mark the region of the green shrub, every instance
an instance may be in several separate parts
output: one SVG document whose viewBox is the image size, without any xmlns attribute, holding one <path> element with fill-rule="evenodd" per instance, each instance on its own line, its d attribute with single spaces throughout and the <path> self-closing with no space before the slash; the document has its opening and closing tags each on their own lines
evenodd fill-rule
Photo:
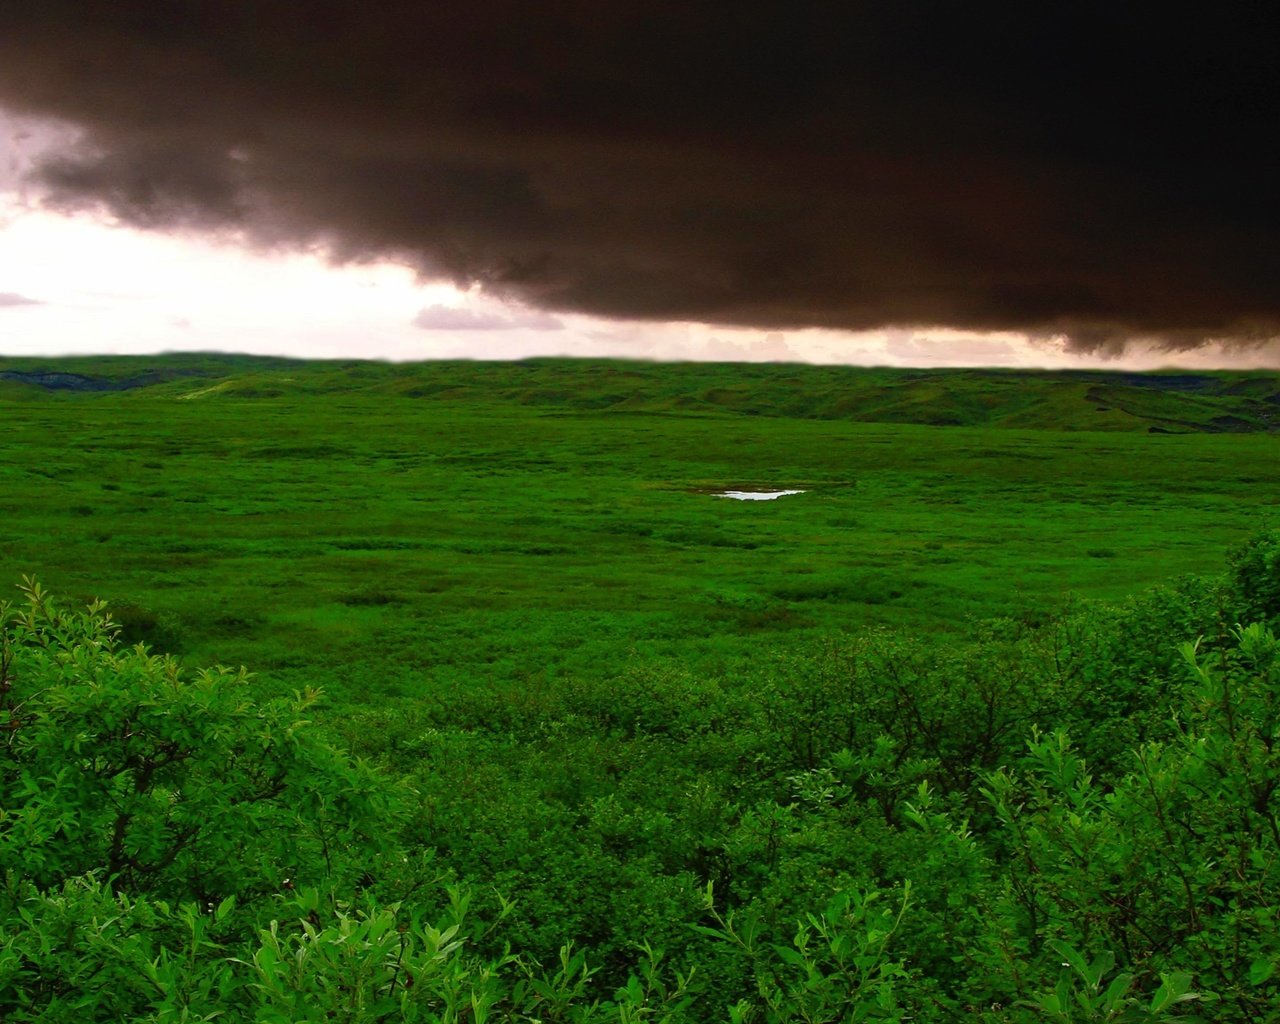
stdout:
<svg viewBox="0 0 1280 1024">
<path fill-rule="evenodd" d="M 234 891 L 243 899 L 279 890 L 285 880 L 321 879 L 341 865 L 372 856 L 378 847 L 376 822 L 388 807 L 372 771 L 327 747 L 301 717 L 315 692 L 290 701 L 254 702 L 245 672 L 216 667 L 187 676 L 171 657 L 151 655 L 143 646 L 119 648 L 116 629 L 100 604 L 75 613 L 60 609 L 36 583 L 28 582 L 22 607 L 0 606 L 0 724 L 0 868 L 48 889 L 87 872 L 98 872 L 117 890 L 216 902 Z"/>
<path fill-rule="evenodd" d="M 1229 556 L 1230 579 L 1237 602 L 1237 622 L 1270 621 L 1280 614 L 1280 530 L 1267 530 L 1253 536 Z"/>
</svg>

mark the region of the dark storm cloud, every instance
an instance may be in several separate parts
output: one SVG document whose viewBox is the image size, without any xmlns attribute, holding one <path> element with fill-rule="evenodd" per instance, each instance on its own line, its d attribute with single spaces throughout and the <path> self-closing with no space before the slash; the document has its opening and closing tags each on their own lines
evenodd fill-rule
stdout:
<svg viewBox="0 0 1280 1024">
<path fill-rule="evenodd" d="M 1263 6 L 1219 5 L 1176 19 L 1171 8 L 1105 3 L 991 5 L 951 2 L 831 5 L 481 0 L 401 6 L 271 0 L 0 1 L 0 104 L 85 125 L 84 142 L 37 172 L 60 206 L 103 205 L 123 221 L 155 228 L 234 229 L 263 244 L 319 246 L 339 259 L 405 258 L 430 275 L 548 309 L 636 319 L 683 319 L 774 328 L 931 325 L 1069 335 L 1076 346 L 1108 351 L 1135 334 L 1181 348 L 1214 336 L 1253 340 L 1280 334 L 1280 82 Z"/>
</svg>

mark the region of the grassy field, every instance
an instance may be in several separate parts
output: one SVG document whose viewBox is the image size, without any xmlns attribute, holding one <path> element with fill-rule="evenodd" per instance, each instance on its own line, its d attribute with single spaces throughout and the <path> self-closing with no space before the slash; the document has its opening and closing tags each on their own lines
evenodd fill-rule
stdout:
<svg viewBox="0 0 1280 1024">
<path fill-rule="evenodd" d="M 1065 1003 L 1092 1020 L 1178 1019 L 1192 985 L 1222 1022 L 1267 1020 L 1276 1000 L 1280 756 L 1275 750 L 1280 610 L 1276 375 L 1118 375 L 583 363 L 381 365 L 190 356 L 155 359 L 0 360 L 0 582 L 35 575 L 58 600 L 16 592 L 0 646 L 0 1019 L 294 1021 L 318 1013 L 358 1020 L 479 1019 L 525 1022 L 895 1020 L 1039 1024 Z M 125 635 L 198 667 L 245 664 L 254 676 L 178 675 L 171 662 L 113 648 L 100 622 L 57 610 L 105 597 Z M 803 490 L 772 502 L 735 502 L 716 494 L 727 487 Z M 324 699 L 270 700 L 319 686 Z"/>
<path fill-rule="evenodd" d="M 247 663 L 268 691 L 320 684 L 339 703 L 428 696 L 472 686 L 544 682 L 565 674 L 606 677 L 639 659 L 722 674 L 793 638 L 881 623 L 922 633 L 956 629 L 971 618 L 1036 612 L 1066 597 L 1113 598 L 1179 574 L 1218 571 L 1224 550 L 1264 524 L 1280 493 L 1278 438 L 1265 430 L 1279 384 L 1268 374 L 1158 376 L 538 362 L 527 364 L 326 364 L 220 357 L 0 362 L 1 580 L 33 574 L 58 594 L 108 599 L 132 636 L 196 662 Z M 714 496 L 716 489 L 745 485 L 806 490 L 775 502 L 737 502 Z"/>
</svg>

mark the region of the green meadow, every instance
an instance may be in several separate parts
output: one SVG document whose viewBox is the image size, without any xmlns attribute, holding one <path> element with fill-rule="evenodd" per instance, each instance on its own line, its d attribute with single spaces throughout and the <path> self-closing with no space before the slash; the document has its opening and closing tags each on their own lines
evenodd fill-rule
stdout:
<svg viewBox="0 0 1280 1024">
<path fill-rule="evenodd" d="M 1267 724 L 1276 700 L 1274 643 L 1229 631 L 1279 614 L 1280 378 L 1266 373 L 1126 374 L 575 362 L 388 364 L 200 356 L 0 361 L 0 579 L 23 613 L 6 640 L 32 680 L 106 643 L 89 620 L 67 619 L 14 588 L 29 576 L 68 610 L 102 598 L 118 632 L 110 679 L 246 666 L 236 699 L 278 711 L 297 694 L 322 691 L 304 711 L 319 750 L 311 789 L 347 796 L 288 804 L 310 823 L 242 824 L 241 845 L 285 866 L 268 879 L 210 881 L 213 841 L 180 824 L 195 782 L 154 783 L 133 731 L 69 716 L 75 693 L 49 705 L 47 738 L 28 711 L 68 679 L 0 699 L 12 722 L 0 817 L 0 865 L 11 873 L 0 921 L 29 921 L 0 945 L 0 1018 L 26 1020 L 302 1019 L 299 1007 L 323 1005 L 338 1020 L 1151 1020 L 1213 1009 L 1205 1020 L 1265 1020 L 1280 838 L 1271 804 L 1280 769 L 1268 742 L 1220 737 L 1214 710 L 1228 705 L 1177 649 L 1192 641 L 1257 688 L 1245 717 Z M 71 763 L 124 743 L 98 819 L 38 802 L 66 790 L 36 757 Z M 467 943 L 427 957 L 414 995 L 378 935 L 416 935 L 424 956 L 436 908 Z M 104 948 L 71 929 L 50 945 L 21 911 L 35 900 L 49 921 L 112 919 L 121 934 Z M 201 816 L 284 799 L 304 779 L 291 761 L 260 790 L 200 805 Z M 208 702 L 202 714 L 218 743 L 245 727 L 246 705 Z M 166 808 L 134 855 L 123 838 L 144 816 L 122 794 Z M 1210 774 L 1170 815 L 1141 794 Z M 274 719 L 251 739 L 265 751 L 298 726 Z M 726 488 L 803 491 L 771 501 L 731 501 Z M 268 965 L 302 949 L 317 958 L 287 978 Z M 1204 820 L 1238 797 L 1258 821 Z M 152 981 L 111 991 L 85 979 L 138 973 Z M 199 984 L 155 973 L 185 955 Z M 1235 789 L 1218 767 L 1252 765 Z M 196 749 L 187 731 L 156 750 Z M 118 697 L 159 707 L 144 687 Z M 146 921 L 135 901 L 165 900 Z M 1194 739 L 1200 761 L 1176 761 Z"/>
<path fill-rule="evenodd" d="M 1129 415 L 1125 430 L 1092 431 L 1090 392 L 1124 387 L 1028 375 L 601 363 L 344 365 L 174 359 L 159 369 L 200 371 L 111 393 L 9 382 L 0 455 L 6 528 L 0 547 L 0 578 L 33 574 L 58 594 L 109 601 L 128 636 L 198 663 L 248 664 L 269 689 L 321 684 L 336 701 L 427 697 L 448 689 L 617 671 L 619 659 L 706 663 L 714 670 L 789 638 L 881 624 L 927 632 L 955 630 L 974 618 L 1042 612 L 1070 596 L 1111 599 L 1183 574 L 1216 570 L 1226 549 L 1263 525 L 1280 492 L 1276 440 L 1266 433 L 1150 433 L 1153 421 Z M 891 422 L 855 419 L 835 396 L 843 379 L 848 393 L 871 392 Z M 976 422 L 944 427 L 897 421 L 911 411 L 967 407 Z M 804 489 L 806 493 L 770 502 L 740 502 L 714 496 L 727 487 Z M 1073 408 L 1062 430 L 1029 429 L 1022 424 L 1041 406 Z M 126 384 L 158 364 L 120 361 L 106 364 Z M 826 407 L 823 419 L 792 414 Z M 1171 393 L 1174 414 L 1187 394 Z"/>
</svg>

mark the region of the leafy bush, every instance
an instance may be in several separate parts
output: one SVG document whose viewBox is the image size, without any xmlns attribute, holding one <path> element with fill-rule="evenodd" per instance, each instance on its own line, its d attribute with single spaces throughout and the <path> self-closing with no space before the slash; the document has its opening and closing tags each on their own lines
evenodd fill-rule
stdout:
<svg viewBox="0 0 1280 1024">
<path fill-rule="evenodd" d="M 75 613 L 60 608 L 36 583 L 27 583 L 22 607 L 0 606 L 0 723 L 0 868 L 48 889 L 87 872 L 98 872 L 116 890 L 217 903 L 233 892 L 245 901 L 292 884 L 330 877 L 336 866 L 354 863 L 353 849 L 373 857 L 387 801 L 372 771 L 328 747 L 300 716 L 317 695 L 261 704 L 250 698 L 247 674 L 216 667 L 187 676 L 172 657 L 151 655 L 144 647 L 119 648 L 115 627 L 100 604 Z"/>
<path fill-rule="evenodd" d="M 1280 531 L 1268 530 L 1256 534 L 1232 553 L 1229 558 L 1230 576 L 1237 602 L 1237 619 L 1242 622 L 1269 621 L 1280 615 Z"/>
<path fill-rule="evenodd" d="M 744 678 L 704 678 L 685 668 L 415 702 L 406 716 L 377 706 L 345 721 L 349 736 L 385 756 L 381 773 L 331 748 L 303 717 L 315 695 L 256 702 L 244 671 L 183 671 L 175 660 L 124 646 L 101 605 L 69 613 L 29 581 L 21 604 L 0 611 L 0 1020 L 9 1021 L 437 1022 L 751 1022 L 969 1019 L 987 1024 L 1271 1019 L 1280 980 L 1280 645 L 1265 622 L 1226 628 L 1232 609 L 1266 610 L 1269 537 L 1238 551 L 1228 580 L 1177 582 L 1112 607 L 1072 605 L 1058 615 L 983 623 L 966 636 L 917 641 L 880 631 L 792 644 L 761 657 Z"/>
<path fill-rule="evenodd" d="M 987 791 L 1002 825 L 994 840 L 1004 868 L 1003 883 L 986 911 L 994 925 L 983 939 L 991 944 L 991 973 L 1027 977 L 1027 969 L 1009 970 L 1014 961 L 1048 964 L 1061 953 L 1061 945 L 1115 954 L 1135 986 L 1161 984 L 1183 996 L 1188 985 L 1172 980 L 1184 975 L 1210 987 L 1220 1001 L 1217 1020 L 1265 1020 L 1277 994 L 1269 982 L 1280 959 L 1277 908 L 1280 904 L 1280 753 L 1274 741 L 1280 726 L 1280 647 L 1271 631 L 1256 624 L 1233 631 L 1235 644 L 1205 660 L 1194 643 L 1182 646 L 1190 684 L 1183 705 L 1176 710 L 1177 732 L 1168 742 L 1148 742 L 1133 752 L 1131 770 L 1111 787 L 1098 784 L 1063 733 L 1032 736 L 1023 765 L 991 774 Z"/>
</svg>

